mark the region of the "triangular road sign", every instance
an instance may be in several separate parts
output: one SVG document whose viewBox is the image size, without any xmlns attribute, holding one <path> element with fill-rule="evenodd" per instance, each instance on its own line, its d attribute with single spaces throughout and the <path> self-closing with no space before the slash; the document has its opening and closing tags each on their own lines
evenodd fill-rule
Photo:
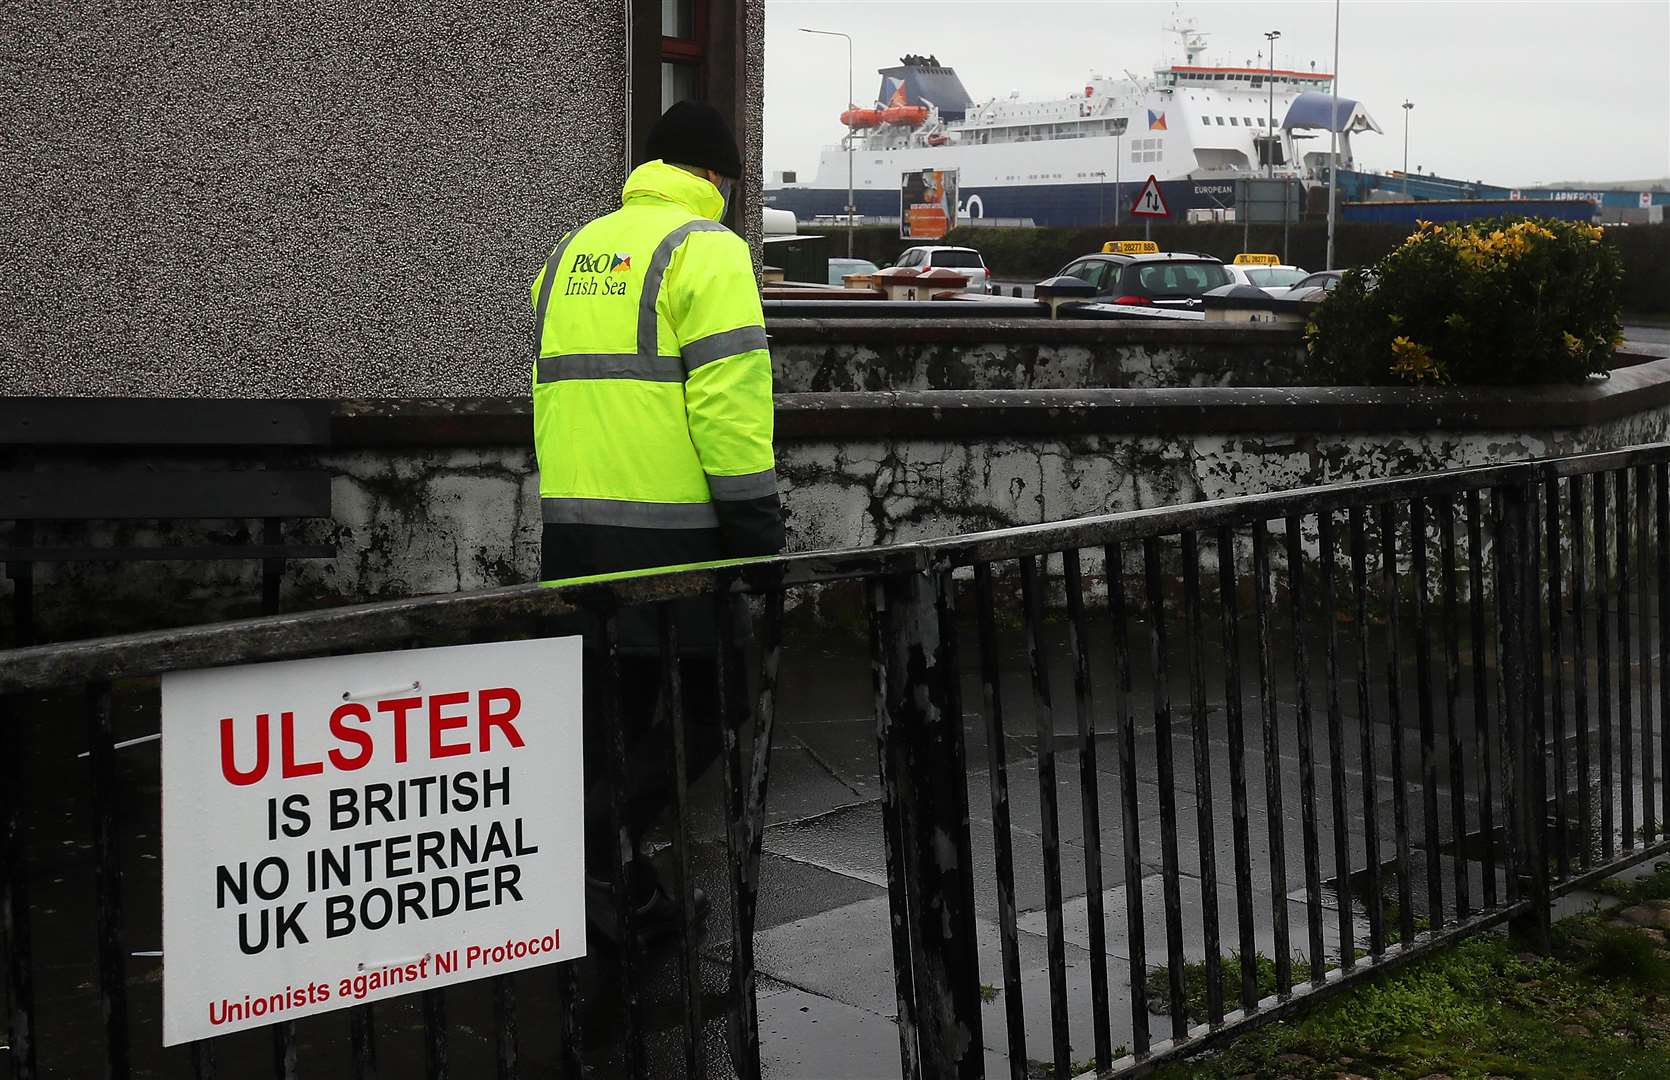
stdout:
<svg viewBox="0 0 1670 1080">
<path fill-rule="evenodd" d="M 1169 210 L 1161 193 L 1156 176 L 1150 175 L 1143 187 L 1139 192 L 1129 212 L 1133 216 L 1144 217 L 1165 218 L 1170 216 Z"/>
</svg>

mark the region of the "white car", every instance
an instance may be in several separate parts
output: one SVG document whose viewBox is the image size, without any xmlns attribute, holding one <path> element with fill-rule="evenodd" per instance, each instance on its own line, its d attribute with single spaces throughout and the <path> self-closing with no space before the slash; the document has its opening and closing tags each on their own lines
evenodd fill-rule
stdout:
<svg viewBox="0 0 1670 1080">
<path fill-rule="evenodd" d="M 1259 288 L 1274 297 L 1283 297 L 1308 276 L 1308 272 L 1300 267 L 1284 264 L 1230 264 L 1225 267 L 1235 282 Z"/>
<path fill-rule="evenodd" d="M 990 291 L 990 274 L 979 252 L 973 248 L 942 246 L 919 246 L 906 249 L 893 264 L 900 267 L 933 268 L 945 268 L 969 277 L 968 291 L 985 293 Z"/>
</svg>

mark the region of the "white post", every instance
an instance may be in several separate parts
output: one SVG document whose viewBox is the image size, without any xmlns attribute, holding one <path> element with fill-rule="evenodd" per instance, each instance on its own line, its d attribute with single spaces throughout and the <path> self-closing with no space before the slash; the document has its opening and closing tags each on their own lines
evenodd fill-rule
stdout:
<svg viewBox="0 0 1670 1080">
<path fill-rule="evenodd" d="M 1339 0 L 1336 0 L 1333 71 L 1331 81 L 1331 100 L 1332 104 L 1330 120 L 1331 138 L 1328 215 L 1325 269 L 1330 270 L 1334 268 L 1334 253 L 1338 160 L 1337 108 L 1338 98 L 1337 87 L 1339 75 L 1339 21 L 1340 9 Z"/>
</svg>

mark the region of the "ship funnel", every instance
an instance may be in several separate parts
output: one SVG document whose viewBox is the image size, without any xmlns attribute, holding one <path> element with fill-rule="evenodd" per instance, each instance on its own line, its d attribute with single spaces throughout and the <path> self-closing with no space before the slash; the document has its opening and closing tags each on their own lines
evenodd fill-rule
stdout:
<svg viewBox="0 0 1670 1080">
<path fill-rule="evenodd" d="M 876 99 L 886 109 L 898 108 L 921 109 L 925 111 L 931 105 L 936 105 L 941 118 L 948 121 L 962 121 L 973 101 L 953 68 L 943 65 L 933 56 L 906 55 L 899 66 L 880 69 L 881 85 Z"/>
</svg>

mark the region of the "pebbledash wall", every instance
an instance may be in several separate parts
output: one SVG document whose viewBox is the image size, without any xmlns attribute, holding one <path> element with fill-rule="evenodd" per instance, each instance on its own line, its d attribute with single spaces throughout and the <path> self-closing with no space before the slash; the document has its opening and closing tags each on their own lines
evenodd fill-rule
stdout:
<svg viewBox="0 0 1670 1080">
<path fill-rule="evenodd" d="M 0 275 L 0 395 L 235 398 L 487 395 L 525 392 L 531 318 L 527 288 L 549 248 L 565 230 L 616 206 L 628 158 L 628 12 L 653 30 L 651 52 L 659 52 L 659 5 L 646 0 L 473 0 L 412 7 L 387 0 L 166 5 L 119 2 L 8 5 L 1 52 L 0 200 L 7 208 L 5 275 Z M 739 114 L 757 206 L 764 0 L 715 0 L 708 57 L 709 91 Z M 659 62 L 630 81 L 659 89 Z"/>
</svg>

